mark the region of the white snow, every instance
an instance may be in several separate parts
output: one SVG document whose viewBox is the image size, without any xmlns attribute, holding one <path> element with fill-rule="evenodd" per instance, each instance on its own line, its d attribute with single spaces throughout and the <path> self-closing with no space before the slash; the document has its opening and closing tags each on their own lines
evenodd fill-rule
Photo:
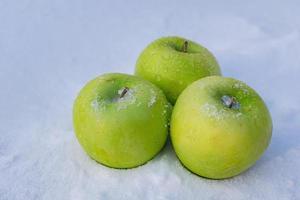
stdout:
<svg viewBox="0 0 300 200">
<path fill-rule="evenodd" d="M 201 106 L 200 107 L 200 112 L 203 113 L 204 113 L 208 116 L 206 117 L 212 118 L 218 120 L 220 120 L 226 118 L 228 111 L 227 113 L 225 109 L 218 109 L 214 104 L 206 103 Z"/>
<path fill-rule="evenodd" d="M 136 88 L 130 88 L 132 89 L 128 89 L 124 96 L 121 98 L 117 97 L 118 108 L 116 109 L 121 110 L 125 109 L 129 106 L 127 105 L 131 105 L 135 103 L 136 102 L 135 89 Z M 123 91 L 126 88 L 120 88 L 122 89 L 118 90 L 118 94 L 121 95 Z"/>
<path fill-rule="evenodd" d="M 91 103 L 91 105 L 90 105 L 94 111 L 98 111 L 102 110 L 102 111 L 106 109 L 106 103 L 104 99 L 94 99 Z"/>
<path fill-rule="evenodd" d="M 294 1 L 198 1 L 194 0 L 180 1 L 173 0 L 159 1 L 96 1 L 24 0 L 20 1 L 2 0 L 0 4 L 0 142 L 0 200 L 49 199 L 70 199 L 74 200 L 89 199 L 122 199 L 148 199 L 173 200 L 180 199 L 241 200 L 248 199 L 281 200 L 300 199 L 300 84 L 299 80 L 300 68 L 300 1 Z M 143 166 L 129 170 L 118 170 L 105 167 L 90 159 L 83 151 L 75 137 L 72 125 L 72 107 L 75 97 L 86 82 L 103 73 L 112 72 L 133 73 L 136 59 L 143 48 L 152 40 L 165 35 L 179 35 L 201 43 L 214 53 L 220 64 L 224 75 L 242 80 L 255 89 L 266 102 L 273 118 L 273 136 L 270 146 L 260 160 L 248 171 L 232 179 L 218 181 L 205 179 L 192 174 L 181 166 L 169 142 L 158 156 Z"/>
<path fill-rule="evenodd" d="M 150 92 L 150 99 L 148 103 L 148 107 L 151 107 L 155 104 L 156 100 L 156 93 L 154 92 L 155 91 L 151 89 Z"/>
</svg>

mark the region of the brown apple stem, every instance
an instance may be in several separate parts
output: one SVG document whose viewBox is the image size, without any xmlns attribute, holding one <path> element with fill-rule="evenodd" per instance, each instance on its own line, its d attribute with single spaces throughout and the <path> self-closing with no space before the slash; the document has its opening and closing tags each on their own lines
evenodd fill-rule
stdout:
<svg viewBox="0 0 300 200">
<path fill-rule="evenodd" d="M 185 40 L 182 48 L 182 50 L 185 54 L 187 51 L 188 45 L 188 41 Z"/>
<path fill-rule="evenodd" d="M 128 92 L 129 88 L 127 87 L 125 87 L 120 95 L 120 98 L 123 98 L 126 93 Z"/>
<path fill-rule="evenodd" d="M 229 108 L 233 108 L 231 107 L 236 103 L 236 99 L 233 97 L 231 97 L 231 101 L 229 107 Z"/>
</svg>

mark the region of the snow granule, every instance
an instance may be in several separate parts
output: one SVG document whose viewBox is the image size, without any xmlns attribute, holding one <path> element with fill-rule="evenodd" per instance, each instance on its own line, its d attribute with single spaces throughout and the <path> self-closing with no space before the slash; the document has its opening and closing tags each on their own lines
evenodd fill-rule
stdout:
<svg viewBox="0 0 300 200">
<path fill-rule="evenodd" d="M 135 88 L 129 88 L 128 90 L 122 98 L 118 97 L 116 103 L 118 104 L 118 108 L 116 109 L 121 110 L 126 109 L 128 105 L 131 105 L 135 103 L 136 102 L 136 98 L 135 93 L 136 92 Z M 122 89 L 118 90 L 118 95 L 121 95 L 123 91 L 126 88 L 120 88 Z"/>
<path fill-rule="evenodd" d="M 224 119 L 225 116 L 227 111 L 224 109 L 218 109 L 215 105 L 208 103 L 206 103 L 200 107 L 201 112 L 205 113 L 208 117 L 218 120 Z"/>
<path fill-rule="evenodd" d="M 91 102 L 91 106 L 93 110 L 97 112 L 103 110 L 105 110 L 106 106 L 105 108 L 106 102 L 104 100 L 100 99 L 95 99 Z"/>
<path fill-rule="evenodd" d="M 233 87 L 233 88 L 242 90 L 242 91 L 244 95 L 248 95 L 249 93 L 248 89 L 244 86 L 244 84 L 238 82 L 234 84 Z"/>
<path fill-rule="evenodd" d="M 156 96 L 155 91 L 151 89 L 150 92 L 150 99 L 148 103 L 148 107 L 151 107 L 156 101 Z"/>
</svg>

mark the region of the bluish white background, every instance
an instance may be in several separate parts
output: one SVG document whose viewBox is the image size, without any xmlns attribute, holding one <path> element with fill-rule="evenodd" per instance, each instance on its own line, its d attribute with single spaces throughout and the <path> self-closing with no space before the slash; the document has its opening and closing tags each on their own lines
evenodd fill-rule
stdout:
<svg viewBox="0 0 300 200">
<path fill-rule="evenodd" d="M 59 200 L 64 199 L 109 199 L 161 199 L 209 199 L 213 200 L 258 199 L 285 200 L 300 199 L 300 22 L 300 1 L 198 1 L 182 1 L 168 0 L 146 1 L 48 0 L 0 0 L 0 196 L 0 200 L 51 199 Z M 249 84 L 264 98 L 272 114 L 274 127 L 272 141 L 267 151 L 254 167 L 242 174 L 232 179 L 217 181 L 200 178 L 183 168 L 176 158 L 170 144 L 153 160 L 145 165 L 131 170 L 120 170 L 110 169 L 96 163 L 83 152 L 74 135 L 72 125 L 72 107 L 73 101 L 81 87 L 89 80 L 105 72 L 116 72 L 133 73 L 136 59 L 143 48 L 150 42 L 160 36 L 179 35 L 201 43 L 214 53 L 222 67 L 223 75 L 237 78 Z"/>
</svg>

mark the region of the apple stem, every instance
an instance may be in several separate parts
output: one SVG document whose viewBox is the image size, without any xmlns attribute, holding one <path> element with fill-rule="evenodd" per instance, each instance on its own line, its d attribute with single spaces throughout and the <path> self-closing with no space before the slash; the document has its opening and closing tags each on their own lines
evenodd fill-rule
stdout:
<svg viewBox="0 0 300 200">
<path fill-rule="evenodd" d="M 221 99 L 223 103 L 226 107 L 227 107 L 231 109 L 239 109 L 240 107 L 239 101 L 238 103 L 235 97 L 232 97 L 225 95 L 224 96 L 223 95 Z"/>
<path fill-rule="evenodd" d="M 125 87 L 120 95 L 120 98 L 123 98 L 126 93 L 128 92 L 129 88 L 127 87 Z"/>
<path fill-rule="evenodd" d="M 185 54 L 187 51 L 188 45 L 188 41 L 186 40 L 185 39 L 182 49 L 182 50 Z"/>
</svg>

